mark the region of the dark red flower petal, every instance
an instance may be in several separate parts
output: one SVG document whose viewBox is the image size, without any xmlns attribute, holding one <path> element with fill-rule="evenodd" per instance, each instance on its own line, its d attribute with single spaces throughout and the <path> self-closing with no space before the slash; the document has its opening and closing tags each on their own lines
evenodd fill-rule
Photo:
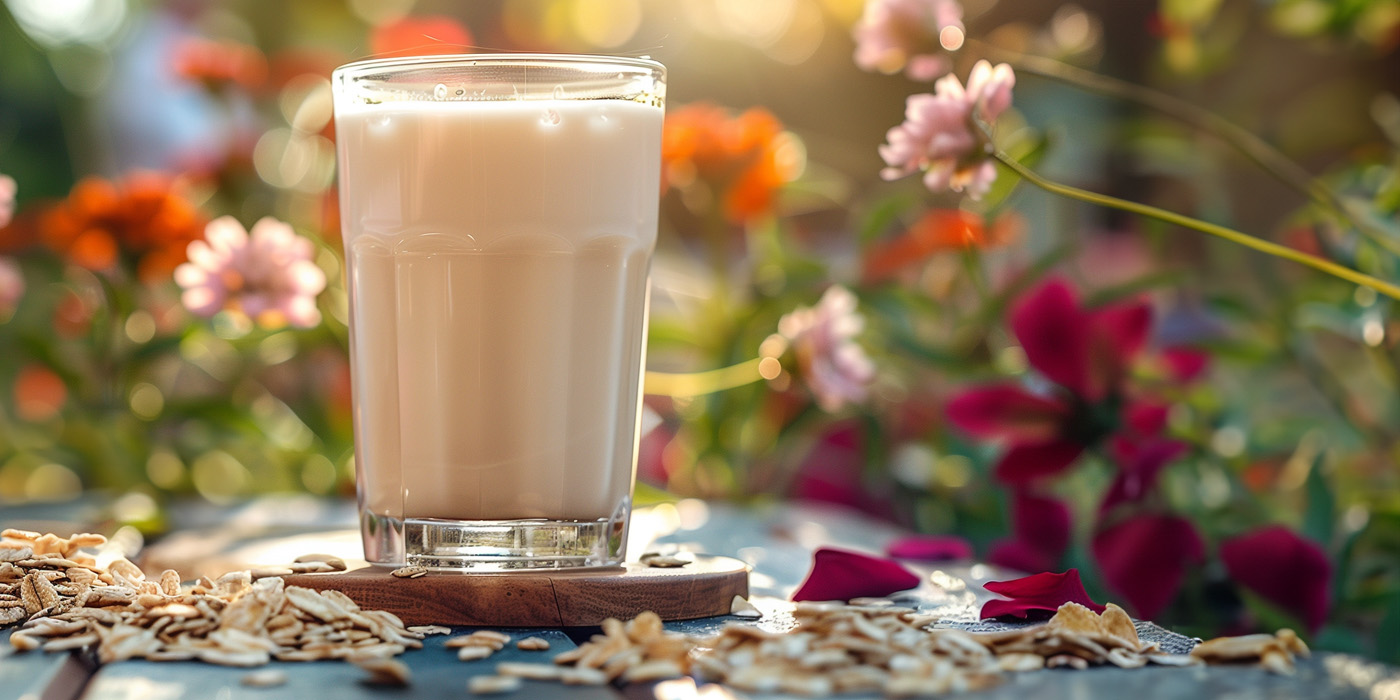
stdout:
<svg viewBox="0 0 1400 700">
<path fill-rule="evenodd" d="M 1062 573 L 1039 573 L 1013 580 L 986 583 L 984 587 L 989 591 L 1003 596 L 1011 600 L 990 600 L 983 605 L 980 615 L 983 619 L 994 617 L 1010 616 L 1025 618 L 1032 611 L 1054 611 L 1067 602 L 1079 603 L 1097 612 L 1103 612 L 1105 607 L 1093 601 L 1085 591 L 1077 569 L 1070 569 Z"/>
<path fill-rule="evenodd" d="M 1153 320 L 1152 308 L 1144 303 L 1126 303 L 1101 307 L 1094 310 L 1091 315 L 1092 329 L 1096 340 L 1104 344 L 1104 349 L 1111 353 L 1111 357 L 1119 359 L 1122 366 L 1128 365 L 1144 347 L 1150 334 Z"/>
<path fill-rule="evenodd" d="M 1125 412 L 1124 419 L 1125 426 L 1132 434 L 1142 437 L 1152 437 L 1161 434 L 1166 428 L 1170 409 L 1169 405 L 1143 401 L 1135 401 L 1130 403 Z"/>
<path fill-rule="evenodd" d="M 1268 526 L 1250 533 L 1226 540 L 1220 546 L 1220 555 L 1230 576 L 1243 586 L 1298 617 L 1314 632 L 1322 626 L 1330 609 L 1332 565 L 1326 553 L 1316 544 L 1281 526 Z"/>
<path fill-rule="evenodd" d="M 917 535 L 899 538 L 891 542 L 886 548 L 886 554 L 893 558 L 926 561 L 945 561 L 971 559 L 973 555 L 973 549 L 970 543 L 962 537 L 947 535 Z"/>
<path fill-rule="evenodd" d="M 1144 515 L 1128 519 L 1101 532 L 1094 538 L 1092 549 L 1106 583 L 1110 590 L 1127 600 L 1131 609 L 1141 618 L 1150 619 L 1158 615 L 1175 597 L 1190 566 L 1203 558 L 1203 544 L 1193 525 L 1185 518 L 1165 515 Z"/>
<path fill-rule="evenodd" d="M 857 597 L 878 597 L 919 586 L 920 577 L 894 561 L 861 553 L 831 548 L 820 548 L 814 553 L 813 566 L 807 577 L 792 597 L 793 601 L 847 600 Z"/>
<path fill-rule="evenodd" d="M 999 385 L 969 390 L 952 399 L 946 409 L 949 419 L 962 430 L 975 437 L 984 438 L 1007 438 L 1015 441 L 1036 442 L 1048 440 L 1058 435 L 1071 408 L 1062 401 L 1035 395 L 1019 387 L 1011 385 Z"/>
<path fill-rule="evenodd" d="M 1018 491 L 1012 500 L 1012 525 L 1014 537 L 1057 561 L 1068 547 L 1071 539 L 1072 517 L 1069 508 L 1062 502 L 1056 499 Z"/>
<path fill-rule="evenodd" d="M 1021 344 L 1030 365 L 1047 378 L 1082 396 L 1088 396 L 1090 337 L 1090 318 L 1080 307 L 1075 293 L 1069 285 L 1060 280 L 1051 280 L 1028 294 L 1014 309 L 1011 316 L 1011 329 Z"/>
<path fill-rule="evenodd" d="M 1012 538 L 995 541 L 987 555 L 987 561 L 993 564 L 1018 571 L 1037 573 L 1052 570 L 1058 562 L 1058 558 L 1049 556 L 1044 552 L 1025 542 Z"/>
<path fill-rule="evenodd" d="M 1100 506 L 1100 513 L 1105 513 L 1120 503 L 1139 501 L 1155 489 L 1162 470 L 1181 456 L 1189 449 L 1189 444 L 1180 441 L 1161 439 L 1138 441 L 1118 437 L 1113 440 L 1110 450 L 1118 464 L 1118 471 Z"/>
<path fill-rule="evenodd" d="M 1211 357 L 1208 353 L 1200 349 L 1185 347 L 1175 347 L 1162 350 L 1161 357 L 1167 368 L 1168 373 L 1177 381 L 1183 383 L 1194 381 L 1199 378 L 1208 371 Z"/>
<path fill-rule="evenodd" d="M 1073 464 L 1084 451 L 1084 446 L 1074 441 L 1061 439 L 1043 443 L 1020 443 L 1012 445 L 1002 457 L 995 468 L 995 477 L 1006 484 L 1022 484 L 1059 473 Z"/>
</svg>

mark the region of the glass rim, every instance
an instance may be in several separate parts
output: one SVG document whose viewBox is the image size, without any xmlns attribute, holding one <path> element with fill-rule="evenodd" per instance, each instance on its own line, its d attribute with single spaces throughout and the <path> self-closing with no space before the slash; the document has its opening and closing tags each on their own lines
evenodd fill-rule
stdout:
<svg viewBox="0 0 1400 700">
<path fill-rule="evenodd" d="M 584 66 L 591 64 L 613 68 L 621 66 L 647 70 L 660 75 L 664 81 L 666 73 L 666 67 L 658 61 L 648 58 L 591 54 L 545 53 L 476 53 L 472 54 L 444 54 L 363 59 L 338 66 L 332 73 L 333 79 L 348 78 L 379 72 L 397 72 L 422 67 L 458 66 L 468 68 L 485 64 L 497 66 L 526 64 L 569 66 Z"/>
</svg>

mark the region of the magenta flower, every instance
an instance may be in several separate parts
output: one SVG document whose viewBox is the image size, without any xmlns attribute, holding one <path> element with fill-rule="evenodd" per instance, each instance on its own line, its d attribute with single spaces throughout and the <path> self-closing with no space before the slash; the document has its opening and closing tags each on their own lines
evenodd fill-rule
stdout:
<svg viewBox="0 0 1400 700">
<path fill-rule="evenodd" d="M 1155 618 L 1177 595 L 1189 568 L 1199 563 L 1204 558 L 1204 545 L 1191 521 L 1178 516 L 1147 514 L 1129 518 L 1098 533 L 1093 540 L 1092 549 L 1105 583 L 1110 590 L 1127 600 L 1131 609 L 1142 619 Z"/>
<path fill-rule="evenodd" d="M 13 259 L 6 257 L 0 257 L 0 322 L 6 321 L 13 312 L 24 295 L 26 287 L 25 281 L 20 268 Z"/>
<path fill-rule="evenodd" d="M 209 317 L 225 309 L 237 310 L 270 328 L 286 324 L 310 328 L 320 322 L 320 313 L 316 306 L 316 297 L 325 287 L 325 274 L 312 262 L 313 246 L 309 240 L 297 235 L 288 224 L 266 216 L 254 224 L 250 235 L 234 218 L 226 216 L 210 222 L 205 230 L 205 240 L 192 242 L 188 248 L 189 261 L 175 270 L 175 280 L 184 289 L 182 301 L 186 308 L 197 315 Z"/>
<path fill-rule="evenodd" d="M 1224 541 L 1220 546 L 1220 556 L 1230 576 L 1241 585 L 1297 617 L 1314 633 L 1323 625 L 1330 609 L 1332 565 L 1321 547 L 1281 526 L 1270 526 Z"/>
<path fill-rule="evenodd" d="M 925 187 L 934 192 L 949 190 L 966 193 L 974 199 L 980 199 L 989 189 L 996 176 L 996 169 L 990 156 L 991 147 L 975 118 L 991 123 L 1010 106 L 1014 75 L 1010 67 L 1003 63 L 993 68 L 987 61 L 980 61 L 974 66 L 966 90 L 956 76 L 950 74 L 938 80 L 933 94 L 915 94 L 906 99 L 905 122 L 887 131 L 887 143 L 880 146 L 879 152 L 887 167 L 880 172 L 883 179 L 892 180 L 922 171 Z"/>
<path fill-rule="evenodd" d="M 955 0 L 867 0 L 862 17 L 853 30 L 856 47 L 853 61 L 863 70 L 892 74 L 903 70 L 909 78 L 924 81 L 931 80 L 949 71 L 950 65 L 942 51 L 959 49 L 963 42 L 965 29 L 962 21 L 963 9 Z"/>
<path fill-rule="evenodd" d="M 6 175 L 0 175 L 0 228 L 4 228 L 11 221 L 14 211 L 15 198 L 17 191 L 17 183 L 13 178 Z"/>
<path fill-rule="evenodd" d="M 823 547 L 814 552 L 812 568 L 804 581 L 792 596 L 792 601 L 814 601 L 849 600 L 856 597 L 881 597 L 920 585 L 921 578 L 896 562 L 876 556 L 845 550 Z"/>
<path fill-rule="evenodd" d="M 821 408 L 830 412 L 837 411 L 848 402 L 857 403 L 866 400 L 868 386 L 874 378 L 874 364 L 853 338 L 863 330 L 864 319 L 856 310 L 856 297 L 842 286 L 831 286 L 824 294 L 815 308 L 799 307 L 781 318 L 778 325 L 778 333 L 787 340 L 795 353 L 800 373 Z"/>
<path fill-rule="evenodd" d="M 1024 484 L 1066 471 L 1089 447 L 1096 447 L 1113 435 L 1140 438 L 1131 419 L 1137 414 L 1126 385 L 1128 369 L 1145 344 L 1151 325 L 1151 309 L 1144 303 L 1123 303 L 1090 309 L 1082 306 L 1071 286 L 1054 279 L 1029 293 L 1012 311 L 1010 324 L 1032 368 L 1055 386 L 1041 393 L 1013 383 L 973 389 L 953 398 L 946 410 L 951 421 L 973 437 L 1006 440 L 1010 445 L 995 467 L 995 477 L 1008 484 Z"/>
</svg>

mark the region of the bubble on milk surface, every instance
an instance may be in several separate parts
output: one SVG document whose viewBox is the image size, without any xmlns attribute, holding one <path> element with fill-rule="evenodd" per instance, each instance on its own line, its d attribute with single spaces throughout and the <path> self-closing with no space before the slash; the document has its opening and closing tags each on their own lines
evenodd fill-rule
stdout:
<svg viewBox="0 0 1400 700">
<path fill-rule="evenodd" d="M 440 83 L 435 86 L 433 94 L 435 99 L 440 100 L 446 99 L 448 95 L 448 87 L 444 84 Z"/>
</svg>

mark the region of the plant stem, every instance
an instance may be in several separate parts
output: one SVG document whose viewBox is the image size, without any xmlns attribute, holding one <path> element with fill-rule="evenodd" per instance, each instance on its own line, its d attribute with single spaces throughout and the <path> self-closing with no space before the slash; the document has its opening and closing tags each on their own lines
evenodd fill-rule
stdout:
<svg viewBox="0 0 1400 700">
<path fill-rule="evenodd" d="M 1155 207 L 1092 192 L 1045 179 L 1003 152 L 998 150 L 992 155 L 1027 181 L 1049 192 L 1081 201 L 1133 213 L 1216 236 L 1270 255 L 1292 261 L 1325 272 L 1334 276 L 1372 289 L 1400 301 L 1400 287 L 1325 259 L 1249 235 L 1239 231 Z"/>
<path fill-rule="evenodd" d="M 763 379 L 758 371 L 759 357 L 738 364 L 718 369 L 694 373 L 669 373 L 646 371 L 644 378 L 644 392 L 650 394 L 678 397 L 703 395 L 740 387 Z"/>
<path fill-rule="evenodd" d="M 1400 255 L 1400 243 L 1374 227 L 1345 202 L 1337 192 L 1273 146 L 1248 130 L 1190 102 L 1151 88 L 1081 69 L 1049 58 L 1031 55 L 975 41 L 978 51 L 995 60 L 1007 63 L 1017 71 L 1074 85 L 1090 91 L 1137 103 L 1172 117 L 1215 136 L 1283 183 L 1348 223 L 1370 240 L 1393 254 Z"/>
</svg>

